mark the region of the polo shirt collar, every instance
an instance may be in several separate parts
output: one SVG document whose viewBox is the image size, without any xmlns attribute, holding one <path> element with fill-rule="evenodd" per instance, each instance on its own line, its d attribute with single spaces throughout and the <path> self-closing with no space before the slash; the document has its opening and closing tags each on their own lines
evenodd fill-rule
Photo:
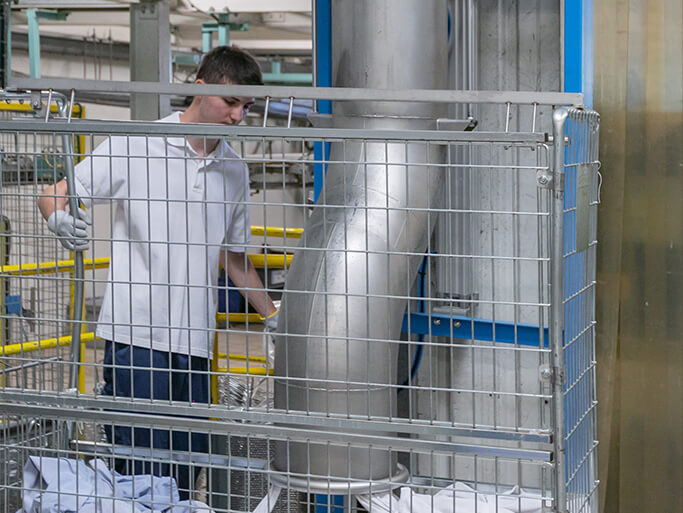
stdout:
<svg viewBox="0 0 683 513">
<path fill-rule="evenodd" d="M 187 139 L 185 137 L 175 136 L 164 136 L 165 141 L 168 145 L 179 149 L 186 152 L 190 155 L 195 156 L 197 155 L 196 151 L 187 143 Z M 228 145 L 223 138 L 220 138 L 217 146 L 210 154 L 206 156 L 206 160 L 214 160 L 222 158 L 227 154 L 231 153 Z M 164 123 L 181 123 L 180 118 L 181 112 L 177 111 L 157 121 L 159 122 Z"/>
</svg>

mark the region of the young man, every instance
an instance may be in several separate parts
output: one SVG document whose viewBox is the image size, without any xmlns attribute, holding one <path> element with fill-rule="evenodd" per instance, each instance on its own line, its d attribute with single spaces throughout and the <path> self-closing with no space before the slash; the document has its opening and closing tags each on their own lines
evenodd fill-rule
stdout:
<svg viewBox="0 0 683 513">
<path fill-rule="evenodd" d="M 266 318 L 269 329 L 277 326 L 277 312 L 245 251 L 251 237 L 248 207 L 249 179 L 247 166 L 225 140 L 201 137 L 151 136 L 111 136 L 75 167 L 75 190 L 85 207 L 99 203 L 109 203 L 112 217 L 111 262 L 96 335 L 105 341 L 104 369 L 105 395 L 209 404 L 210 398 L 208 373 L 215 325 L 217 282 L 220 261 L 224 264 L 232 281 L 245 291 L 251 305 Z M 196 83 L 254 85 L 263 84 L 259 66 L 248 53 L 233 47 L 217 47 L 205 56 L 197 72 Z M 49 227 L 68 249 L 83 250 L 88 246 L 87 233 L 88 215 L 81 208 L 77 219 L 67 212 L 66 181 L 62 181 L 44 190 L 38 206 Z M 179 431 L 115 426 L 106 434 L 115 444 L 177 451 L 208 452 L 208 436 Z M 160 123 L 216 123 L 234 126 L 242 121 L 255 99 L 243 97 L 196 96 L 186 111 L 165 117 Z M 175 475 L 183 499 L 187 499 L 195 481 L 188 467 L 121 459 L 116 461 L 117 471 L 133 474 Z"/>
</svg>

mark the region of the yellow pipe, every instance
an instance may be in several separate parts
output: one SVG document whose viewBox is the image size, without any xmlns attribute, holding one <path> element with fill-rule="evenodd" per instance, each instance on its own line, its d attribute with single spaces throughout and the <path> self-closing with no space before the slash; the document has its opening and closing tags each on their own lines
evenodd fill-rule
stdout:
<svg viewBox="0 0 683 513">
<path fill-rule="evenodd" d="M 213 350 L 211 362 L 211 377 L 210 381 L 211 391 L 211 398 L 213 404 L 217 404 L 219 399 L 218 379 L 217 372 L 219 368 L 218 363 L 220 356 L 218 352 L 218 339 L 217 332 L 214 332 Z"/>
<path fill-rule="evenodd" d="M 0 274 L 5 275 L 27 275 L 46 274 L 66 272 L 72 272 L 74 269 L 74 263 L 73 259 L 65 260 L 23 264 L 19 265 L 8 265 L 0 266 Z M 86 270 L 108 268 L 110 258 L 106 257 L 91 259 L 84 259 L 84 265 Z"/>
<path fill-rule="evenodd" d="M 249 356 L 241 354 L 233 354 L 231 353 L 227 355 L 229 360 L 242 361 L 247 361 L 255 363 L 266 363 L 266 358 L 261 356 Z M 226 359 L 226 353 L 216 353 L 218 359 Z"/>
<path fill-rule="evenodd" d="M 8 356 L 25 352 L 29 352 L 54 348 L 58 346 L 63 347 L 71 344 L 71 336 L 64 336 L 62 337 L 38 340 L 21 343 L 0 346 L 0 355 L 4 356 Z M 229 360 L 242 361 L 248 361 L 256 363 L 266 363 L 266 358 L 261 356 L 249 356 L 242 354 L 228 353 Z M 226 358 L 226 354 L 217 351 L 217 335 L 214 335 L 214 357 L 212 367 L 217 368 L 217 360 Z M 91 342 L 97 338 L 94 332 L 89 332 L 81 334 L 81 339 L 83 344 Z"/>
<path fill-rule="evenodd" d="M 255 267 L 260 268 L 266 267 L 271 268 L 281 268 L 288 267 L 291 263 L 293 256 L 292 254 L 285 255 L 277 254 L 270 254 L 266 255 L 262 254 L 248 254 L 249 257 Z"/>
<path fill-rule="evenodd" d="M 225 323 L 227 319 L 229 322 L 238 323 L 245 323 L 247 322 L 256 324 L 257 323 L 263 323 L 266 318 L 257 313 L 251 313 L 247 314 L 243 313 L 231 313 L 227 316 L 225 312 L 217 312 L 216 319 L 217 323 Z"/>
<path fill-rule="evenodd" d="M 69 335 L 55 338 L 31 341 L 23 343 L 11 344 L 3 346 L 0 346 L 0 356 L 8 356 L 22 353 L 23 352 L 30 352 L 39 350 L 43 350 L 66 346 L 70 345 L 73 338 Z M 81 339 L 82 343 L 92 342 L 95 338 L 95 334 L 92 332 L 81 334 Z"/>
<path fill-rule="evenodd" d="M 9 103 L 0 103 L 0 110 L 8 111 L 13 112 L 25 112 L 29 111 L 33 112 L 34 110 L 30 104 L 26 103 L 11 102 Z M 73 112 L 72 117 L 80 117 L 80 105 L 76 104 L 73 108 Z M 54 113 L 58 113 L 58 109 L 57 105 L 52 104 L 50 108 L 50 112 Z"/>
<path fill-rule="evenodd" d="M 86 376 L 85 372 L 86 368 L 83 364 L 84 362 L 84 357 L 85 353 L 86 343 L 83 338 L 81 334 L 81 349 L 80 351 L 81 359 L 78 372 L 78 389 L 81 394 L 85 393 L 86 383 Z"/>
<path fill-rule="evenodd" d="M 301 238 L 303 232 L 303 228 L 292 228 L 276 227 L 270 226 L 266 227 L 258 225 L 251 225 L 251 235 L 260 236 L 264 235 L 272 237 L 291 238 Z"/>
<path fill-rule="evenodd" d="M 248 375 L 255 375 L 259 376 L 272 375 L 274 374 L 274 369 L 270 369 L 255 367 L 250 368 L 242 367 L 230 367 L 229 369 L 224 367 L 219 367 L 216 371 L 223 373 L 237 374 Z"/>
<path fill-rule="evenodd" d="M 15 265 L 17 264 L 0 266 L 0 275 L 19 275 L 24 276 L 42 274 L 48 274 L 66 272 L 72 272 L 74 267 L 74 261 L 71 259 L 67 260 L 53 261 Z M 285 266 L 285 255 L 278 255 L 248 254 L 249 257 L 255 267 L 281 268 Z M 100 257 L 93 259 L 84 259 L 84 266 L 86 270 L 109 268 L 110 257 Z M 293 255 L 286 255 L 286 266 L 290 265 Z"/>
</svg>

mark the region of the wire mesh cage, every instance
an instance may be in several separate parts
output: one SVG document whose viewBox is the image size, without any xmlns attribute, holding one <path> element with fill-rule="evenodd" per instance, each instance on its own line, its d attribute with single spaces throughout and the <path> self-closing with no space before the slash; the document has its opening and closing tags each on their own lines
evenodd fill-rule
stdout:
<svg viewBox="0 0 683 513">
<path fill-rule="evenodd" d="M 408 510 L 596 512 L 594 306 L 596 225 L 598 196 L 597 113 L 577 108 L 553 108 L 563 101 L 538 94 L 516 102 L 479 97 L 479 121 L 312 117 L 314 126 L 293 126 L 291 110 L 286 125 L 218 126 L 181 123 L 176 116 L 157 123 L 47 120 L 0 122 L 0 132 L 19 141 L 81 139 L 89 152 L 74 169 L 73 189 L 92 218 L 82 280 L 70 271 L 78 266 L 76 256 L 64 259 L 57 239 L 49 232 L 14 232 L 14 236 L 44 244 L 37 263 L 62 261 L 64 282 L 81 290 L 70 303 L 97 305 L 100 315 L 95 330 L 72 307 L 35 316 L 40 327 L 37 349 L 54 344 L 82 348 L 48 361 L 63 377 L 78 370 L 78 387 L 55 387 L 40 378 L 30 385 L 5 364 L 0 399 L 4 409 L 0 473 L 15 476 L 1 485 L 2 512 L 14 512 L 27 489 L 17 470 L 32 456 L 74 461 L 80 476 L 106 474 L 113 484 L 131 472 L 154 488 L 165 478 L 175 492 L 153 499 L 165 507 L 182 500 L 199 500 L 217 511 L 251 511 L 259 505 L 277 511 Z M 36 217 L 39 197 L 56 203 L 58 194 L 37 189 L 21 194 L 3 185 L 3 201 L 18 201 Z M 24 262 L 5 262 L 2 276 L 42 290 L 56 275 L 22 275 Z M 41 360 L 23 338 L 4 339 L 3 365 L 11 347 L 20 347 L 22 373 Z M 58 500 L 112 500 L 104 491 L 62 488 Z M 277 330 L 264 317 L 265 292 L 280 303 Z M 16 427 L 34 419 L 40 427 L 41 444 Z M 36 148 L 24 144 L 15 149 L 18 159 L 35 155 Z M 178 382 L 186 382 L 187 398 L 174 395 Z M 57 327 L 76 325 L 70 337 Z M 252 266 L 257 280 L 243 281 Z M 350 89 L 349 98 L 370 92 Z M 62 481 L 68 470 L 55 464 Z M 62 422 L 56 431 L 48 419 Z"/>
<path fill-rule="evenodd" d="M 24 388 L 60 390 L 64 388 L 64 376 L 59 365 L 51 363 L 63 359 L 63 353 L 56 339 L 67 334 L 72 303 L 72 284 L 68 274 L 55 273 L 57 262 L 69 259 L 69 252 L 55 243 L 35 205 L 35 198 L 46 185 L 64 177 L 65 158 L 78 159 L 82 151 L 82 138 L 75 139 L 73 150 L 64 148 L 63 139 L 52 134 L 21 135 L 5 132 L 0 137 L 0 167 L 2 192 L 0 196 L 2 243 L 0 250 L 5 277 L 2 284 L 3 314 L 1 325 L 6 385 L 19 386 L 20 380 Z M 41 118 L 45 108 L 40 96 L 17 93 L 4 93 L 0 99 L 0 119 L 8 121 Z M 54 344 L 43 344 L 38 353 L 23 356 L 21 343 L 30 346 L 33 341 L 51 337 L 55 338 Z M 50 104 L 50 112 L 55 116 L 66 106 L 62 98 L 60 104 Z M 73 118 L 83 117 L 84 109 L 75 104 L 72 108 Z"/>
</svg>

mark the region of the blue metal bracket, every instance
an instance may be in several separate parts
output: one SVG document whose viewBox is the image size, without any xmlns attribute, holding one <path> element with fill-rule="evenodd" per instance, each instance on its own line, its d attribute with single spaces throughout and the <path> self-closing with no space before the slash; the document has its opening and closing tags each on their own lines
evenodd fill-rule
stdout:
<svg viewBox="0 0 683 513">
<path fill-rule="evenodd" d="M 541 335 L 541 329 L 537 325 L 491 320 L 441 314 L 412 313 L 404 317 L 402 328 L 403 332 L 418 335 L 429 335 L 470 340 L 474 340 L 539 347 L 543 339 L 543 347 L 548 347 L 548 328 L 543 326 Z"/>
<path fill-rule="evenodd" d="M 312 82 L 312 73 L 283 73 L 281 70 L 281 63 L 278 59 L 271 60 L 271 72 L 261 74 L 265 83 L 299 84 L 311 86 Z"/>
<path fill-rule="evenodd" d="M 330 496 L 322 494 L 315 494 L 315 513 L 344 513 L 344 495 L 334 495 Z"/>
<path fill-rule="evenodd" d="M 221 13 L 212 13 L 216 19 L 216 22 L 208 22 L 202 24 L 202 49 L 203 53 L 208 53 L 212 47 L 212 37 L 214 32 L 218 32 L 218 46 L 226 46 L 230 44 L 230 31 L 248 31 L 248 23 L 238 23 L 229 21 L 230 13 L 223 12 Z"/>
</svg>

